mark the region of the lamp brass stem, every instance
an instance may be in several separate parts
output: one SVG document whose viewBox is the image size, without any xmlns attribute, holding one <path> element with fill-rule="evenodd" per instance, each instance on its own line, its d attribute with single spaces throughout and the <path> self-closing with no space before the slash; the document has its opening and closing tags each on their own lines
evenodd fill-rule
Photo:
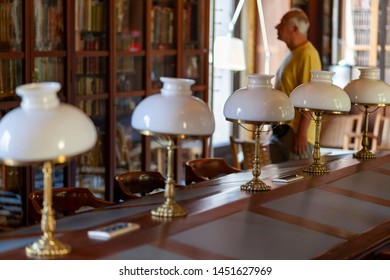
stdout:
<svg viewBox="0 0 390 280">
<path fill-rule="evenodd" d="M 321 175 L 329 172 L 329 169 L 324 166 L 320 161 L 321 157 L 320 146 L 320 136 L 321 128 L 322 116 L 322 112 L 320 112 L 316 111 L 315 113 L 314 111 L 315 131 L 315 141 L 313 149 L 313 163 L 308 168 L 304 169 L 304 172 L 310 173 L 312 174 Z"/>
<path fill-rule="evenodd" d="M 179 205 L 174 201 L 175 195 L 175 180 L 173 175 L 174 153 L 175 146 L 174 141 L 172 137 L 170 137 L 167 149 L 168 158 L 167 167 L 167 179 L 165 185 L 165 189 L 164 193 L 165 201 L 161 206 L 156 209 L 152 210 L 151 213 L 153 216 L 165 218 L 176 217 L 183 217 L 187 215 L 186 211 Z"/>
<path fill-rule="evenodd" d="M 369 150 L 368 147 L 369 143 L 368 136 L 368 129 L 369 113 L 370 115 L 369 108 L 371 106 L 367 105 L 364 105 L 365 108 L 364 113 L 364 128 L 362 140 L 361 145 L 362 145 L 362 149 L 353 155 L 354 158 L 363 159 L 363 160 L 372 159 L 376 158 L 376 155 Z"/>
<path fill-rule="evenodd" d="M 50 161 L 46 161 L 43 166 L 42 171 L 44 175 L 44 197 L 41 221 L 41 227 L 43 234 L 40 239 L 25 248 L 27 256 L 34 258 L 39 258 L 48 259 L 69 254 L 71 250 L 71 247 L 54 238 L 54 233 L 56 226 L 55 216 L 55 212 L 52 206 L 52 165 Z"/>
<path fill-rule="evenodd" d="M 261 164 L 260 160 L 261 152 L 261 140 L 260 142 L 261 126 L 257 124 L 255 126 L 255 155 L 254 157 L 252 171 L 253 179 L 241 186 L 241 190 L 253 192 L 262 191 L 267 191 L 271 190 L 271 187 L 267 185 L 262 181 L 260 180 L 261 170 Z"/>
</svg>

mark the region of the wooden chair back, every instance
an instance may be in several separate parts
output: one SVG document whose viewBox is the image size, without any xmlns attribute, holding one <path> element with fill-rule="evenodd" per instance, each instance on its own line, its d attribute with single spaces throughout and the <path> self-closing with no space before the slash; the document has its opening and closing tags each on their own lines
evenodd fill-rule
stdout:
<svg viewBox="0 0 390 280">
<path fill-rule="evenodd" d="M 93 194 L 88 188 L 74 187 L 67 187 L 65 188 L 52 188 L 52 205 L 55 211 L 57 219 L 61 217 L 75 214 L 83 207 L 99 208 L 113 205 L 116 203 L 97 198 Z M 43 208 L 44 193 L 42 189 L 29 194 L 29 200 L 31 204 L 30 211 L 31 212 L 30 216 L 34 221 L 39 221 L 41 217 L 41 211 Z"/>
<path fill-rule="evenodd" d="M 340 115 L 333 115 L 328 117 L 324 117 L 321 124 L 320 143 L 321 147 L 333 148 L 346 149 L 356 149 L 357 140 L 353 137 L 361 134 L 362 130 L 363 120 L 363 113 L 356 113 L 358 114 Z"/>
<path fill-rule="evenodd" d="M 186 162 L 185 171 L 185 180 L 187 185 L 195 182 L 199 182 L 204 181 L 224 175 L 234 173 L 242 171 L 230 165 L 222 158 L 200 158 L 196 159 L 190 160 Z"/>
<path fill-rule="evenodd" d="M 238 169 L 244 169 L 242 170 L 252 169 L 253 165 L 253 162 L 255 154 L 255 140 L 243 140 L 230 136 L 230 142 L 232 154 L 233 162 L 233 166 Z M 261 151 L 260 152 L 260 162 L 261 166 L 267 165 L 271 163 L 269 149 L 267 145 L 261 144 L 260 147 Z"/>
<path fill-rule="evenodd" d="M 372 151 L 379 150 L 390 150 L 390 118 L 389 116 L 385 116 L 382 112 L 378 112 L 376 115 L 373 131 L 372 143 L 371 148 Z"/>
<path fill-rule="evenodd" d="M 163 175 L 159 172 L 155 171 L 130 171 L 128 172 L 122 173 L 115 176 L 114 201 L 118 202 L 121 201 L 125 201 L 134 198 L 138 198 L 154 191 L 158 189 L 165 189 L 165 179 Z"/>
</svg>

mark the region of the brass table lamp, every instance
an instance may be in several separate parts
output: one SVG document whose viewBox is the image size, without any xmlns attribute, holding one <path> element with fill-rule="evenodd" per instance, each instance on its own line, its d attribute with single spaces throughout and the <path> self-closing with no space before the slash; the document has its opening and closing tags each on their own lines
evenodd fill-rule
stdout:
<svg viewBox="0 0 390 280">
<path fill-rule="evenodd" d="M 187 215 L 186 211 L 179 205 L 175 201 L 175 183 L 173 171 L 175 142 L 176 139 L 190 139 L 207 138 L 214 132 L 215 126 L 214 116 L 207 104 L 202 100 L 192 95 L 191 86 L 196 81 L 188 79 L 161 77 L 163 83 L 163 87 L 160 94 L 153 95 L 146 98 L 138 104 L 133 113 L 132 120 L 132 126 L 142 134 L 147 135 L 151 135 L 162 138 L 168 139 L 168 143 L 167 152 L 168 156 L 167 171 L 167 178 L 165 188 L 165 201 L 163 205 L 151 211 L 152 216 L 164 218 L 183 217 Z"/>
<path fill-rule="evenodd" d="M 380 69 L 375 67 L 369 67 L 367 68 L 359 68 L 361 73 L 359 79 L 353 80 L 346 85 L 344 89 L 348 94 L 351 100 L 352 104 L 356 106 L 360 110 L 359 106 L 363 106 L 364 118 L 364 125 L 362 139 L 362 149 L 352 156 L 356 158 L 365 160 L 374 158 L 377 156 L 369 150 L 368 129 L 369 114 L 375 111 L 381 107 L 386 106 L 390 104 L 390 86 L 385 82 L 380 79 Z M 374 107 L 374 109 L 370 111 L 370 107 Z"/>
<path fill-rule="evenodd" d="M 251 124 L 255 126 L 255 153 L 252 171 L 253 178 L 248 182 L 241 186 L 241 190 L 252 192 L 261 191 L 267 191 L 271 188 L 260 179 L 261 172 L 260 155 L 260 136 L 263 126 L 267 124 L 280 124 L 288 122 L 292 120 L 294 116 L 294 109 L 287 95 L 280 91 L 272 88 L 271 80 L 274 75 L 258 74 L 248 74 L 249 81 L 247 86 L 236 91 L 228 98 L 224 106 L 224 117 L 229 121 L 241 124 Z"/>
<path fill-rule="evenodd" d="M 22 85 L 16 88 L 16 93 L 22 98 L 21 107 L 13 110 L 6 114 L 0 121 L 0 159 L 7 165 L 15 166 L 32 165 L 43 165 L 44 181 L 44 198 L 41 222 L 41 226 L 43 233 L 42 237 L 34 243 L 26 248 L 26 254 L 33 258 L 54 258 L 71 253 L 71 247 L 63 243 L 54 237 L 55 225 L 55 214 L 52 205 L 52 164 L 61 164 L 78 155 L 88 151 L 94 146 L 97 138 L 96 127 L 86 114 L 74 106 L 60 103 L 57 93 L 60 89 L 60 84 L 55 82 L 42 82 Z"/>
<path fill-rule="evenodd" d="M 337 86 L 333 84 L 332 77 L 335 72 L 327 71 L 311 70 L 312 76 L 311 81 L 295 88 L 291 93 L 290 98 L 295 108 L 296 108 L 304 112 L 309 112 L 314 120 L 316 125 L 315 136 L 315 140 L 313 154 L 313 164 L 304 170 L 304 172 L 319 175 L 321 175 L 329 172 L 329 169 L 322 164 L 320 160 L 321 156 L 320 151 L 320 137 L 322 116 L 326 114 L 345 114 L 349 113 L 351 107 L 350 100 L 346 92 Z"/>
</svg>

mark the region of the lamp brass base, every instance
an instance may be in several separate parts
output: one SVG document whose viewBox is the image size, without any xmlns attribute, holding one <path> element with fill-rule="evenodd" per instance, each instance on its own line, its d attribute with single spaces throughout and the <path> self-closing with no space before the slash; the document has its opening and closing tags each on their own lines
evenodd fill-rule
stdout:
<svg viewBox="0 0 390 280">
<path fill-rule="evenodd" d="M 329 172 L 329 169 L 324 166 L 323 164 L 319 163 L 313 163 L 312 165 L 305 169 L 304 168 L 304 172 L 313 174 L 317 175 L 321 175 L 325 174 Z"/>
<path fill-rule="evenodd" d="M 376 158 L 376 155 L 371 152 L 370 150 L 366 149 L 362 148 L 364 149 L 362 149 L 356 153 L 354 154 L 353 155 L 354 158 L 362 159 L 363 160 L 367 160 Z"/>
<path fill-rule="evenodd" d="M 186 212 L 181 206 L 174 202 L 167 202 L 167 200 L 164 204 L 157 208 L 151 211 L 152 216 L 168 218 L 171 217 L 184 217 L 188 214 Z"/>
<path fill-rule="evenodd" d="M 269 191 L 271 190 L 271 187 L 264 183 L 264 182 L 257 178 L 253 178 L 253 179 L 249 181 L 243 185 L 241 185 L 241 190 L 249 192 Z"/>
<path fill-rule="evenodd" d="M 28 257 L 34 258 L 47 259 L 53 258 L 66 255 L 71 252 L 71 247 L 54 238 L 49 238 L 43 235 L 41 238 L 25 248 L 26 253 Z"/>
</svg>

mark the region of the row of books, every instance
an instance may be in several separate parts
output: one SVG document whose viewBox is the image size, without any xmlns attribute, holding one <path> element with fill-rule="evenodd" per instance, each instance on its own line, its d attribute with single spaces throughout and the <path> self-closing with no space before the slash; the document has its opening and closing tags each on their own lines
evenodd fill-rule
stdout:
<svg viewBox="0 0 390 280">
<path fill-rule="evenodd" d="M 199 32 L 198 28 L 198 19 L 199 21 L 198 13 L 198 9 L 197 4 L 192 4 L 194 3 L 187 2 L 184 8 L 183 13 L 183 41 L 184 45 L 188 48 L 196 48 L 198 43 L 198 36 Z"/>
<path fill-rule="evenodd" d="M 355 54 L 355 65 L 364 66 L 369 66 L 369 52 L 367 51 L 356 51 Z"/>
<path fill-rule="evenodd" d="M 82 77 L 77 80 L 77 91 L 78 95 L 89 95 L 106 92 L 106 82 L 104 77 Z"/>
<path fill-rule="evenodd" d="M 3 98 L 15 96 L 15 87 L 20 84 L 21 84 L 21 80 L 23 76 L 22 73 L 22 60 L 6 59 L 0 59 L 0 98 L 3 99 Z"/>
<path fill-rule="evenodd" d="M 98 100 L 84 100 L 79 102 L 78 107 L 82 110 L 89 116 L 92 118 L 95 117 L 104 117 L 106 114 L 105 106 L 105 102 L 102 102 Z"/>
<path fill-rule="evenodd" d="M 63 84 L 64 80 L 64 62 L 63 58 L 51 57 L 37 57 L 39 58 L 35 58 L 35 65 L 34 76 L 35 74 L 34 80 L 37 81 L 55 81 L 59 82 Z"/>
<path fill-rule="evenodd" d="M 76 31 L 98 32 L 102 32 L 106 30 L 106 14 L 108 10 L 106 5 L 106 1 L 88 0 L 76 0 L 76 14 L 75 19 Z"/>
<path fill-rule="evenodd" d="M 21 1 L 6 1 L 2 0 L 0 3 L 0 51 L 7 51 L 19 47 L 22 41 L 22 27 L 20 19 L 22 14 L 22 5 Z"/>
<path fill-rule="evenodd" d="M 174 9 L 170 7 L 160 6 L 153 6 L 151 12 L 151 19 L 152 23 L 151 26 L 151 41 L 154 48 L 158 49 L 162 49 L 171 47 L 174 43 Z"/>
<path fill-rule="evenodd" d="M 127 24 L 128 23 L 129 7 L 129 0 L 120 0 L 116 1 L 116 32 L 120 33 L 127 29 L 126 23 Z"/>
<path fill-rule="evenodd" d="M 35 46 L 36 50 L 42 51 L 49 50 L 59 50 L 64 48 L 64 17 L 63 6 L 62 1 L 58 1 L 54 3 L 44 0 L 34 0 L 35 36 Z"/>
<path fill-rule="evenodd" d="M 135 57 L 122 57 L 117 59 L 117 72 L 122 72 L 131 73 L 135 72 Z"/>
<path fill-rule="evenodd" d="M 100 57 L 85 57 L 87 58 L 82 58 L 78 59 L 77 67 L 76 72 L 79 75 L 90 75 L 101 74 L 105 74 L 108 67 L 106 58 Z"/>
<path fill-rule="evenodd" d="M 370 11 L 364 11 L 354 10 L 352 14 L 353 19 L 353 23 L 355 27 L 364 28 L 370 29 L 371 19 L 371 15 Z"/>
<path fill-rule="evenodd" d="M 117 93 L 118 92 L 125 92 L 137 90 L 142 90 L 143 86 L 142 85 L 142 77 L 141 73 L 128 74 L 122 73 L 117 75 L 116 86 Z"/>
<path fill-rule="evenodd" d="M 82 51 L 99 50 L 103 50 L 107 49 L 107 37 L 105 33 L 86 33 L 76 32 L 75 41 L 75 47 L 76 51 Z"/>
<path fill-rule="evenodd" d="M 354 35 L 355 39 L 354 40 L 356 45 L 369 45 L 370 43 L 370 29 L 363 29 L 355 28 L 354 31 Z"/>
</svg>

